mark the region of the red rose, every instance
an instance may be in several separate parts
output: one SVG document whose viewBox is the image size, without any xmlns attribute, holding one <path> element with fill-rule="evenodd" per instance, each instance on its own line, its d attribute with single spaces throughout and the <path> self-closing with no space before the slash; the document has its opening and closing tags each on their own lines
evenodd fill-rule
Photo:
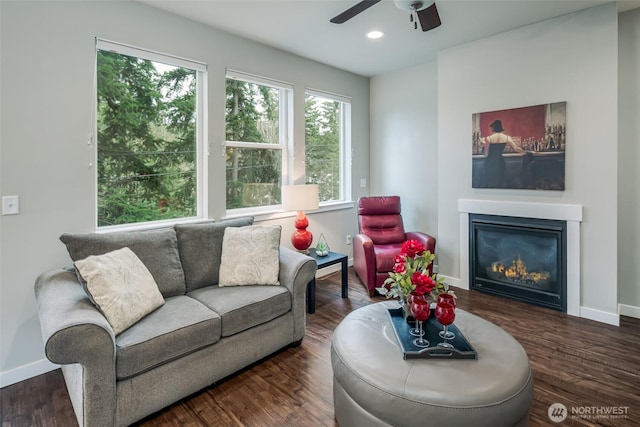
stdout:
<svg viewBox="0 0 640 427">
<path fill-rule="evenodd" d="M 411 281 L 416 287 L 414 292 L 424 295 L 424 294 L 428 294 L 434 289 L 436 285 L 434 280 L 429 276 L 427 274 L 423 274 L 419 272 L 415 272 L 412 276 Z"/>
<path fill-rule="evenodd" d="M 405 253 L 409 257 L 413 257 L 421 255 L 425 252 L 426 248 L 423 244 L 414 239 L 408 240 L 403 243 L 402 248 L 402 252 Z"/>
<path fill-rule="evenodd" d="M 402 262 L 396 262 L 393 269 L 395 273 L 404 273 L 405 271 L 406 270 L 404 261 L 400 261 Z"/>
</svg>

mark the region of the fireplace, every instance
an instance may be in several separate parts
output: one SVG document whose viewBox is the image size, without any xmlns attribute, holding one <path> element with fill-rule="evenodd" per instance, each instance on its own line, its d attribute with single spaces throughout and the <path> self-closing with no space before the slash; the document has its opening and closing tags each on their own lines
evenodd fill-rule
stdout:
<svg viewBox="0 0 640 427">
<path fill-rule="evenodd" d="M 545 219 L 477 214 L 469 214 L 469 280 L 470 288 L 481 291 L 567 312 L 567 230 L 566 221 Z"/>
</svg>

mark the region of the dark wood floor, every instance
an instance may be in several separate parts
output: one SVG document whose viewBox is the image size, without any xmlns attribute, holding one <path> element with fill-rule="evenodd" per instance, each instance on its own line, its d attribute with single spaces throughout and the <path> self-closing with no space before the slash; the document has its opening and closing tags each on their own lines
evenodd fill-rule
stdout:
<svg viewBox="0 0 640 427">
<path fill-rule="evenodd" d="M 460 308 L 481 316 L 510 332 L 523 346 L 528 353 L 535 376 L 534 400 L 530 412 L 531 426 L 561 425 L 566 426 L 640 426 L 640 320 L 622 316 L 620 328 L 573 317 L 547 309 L 502 299 L 473 291 L 458 290 Z M 269 358 L 140 422 L 139 426 L 335 426 L 332 397 L 332 372 L 330 362 L 330 340 L 335 327 L 345 315 L 355 309 L 383 299 L 369 297 L 351 268 L 349 274 L 349 299 L 340 298 L 340 273 L 334 273 L 317 281 L 316 313 L 307 317 L 307 334 L 301 346 L 284 350 Z M 61 373 L 57 370 L 1 389 L 2 426 L 71 426 L 76 424 Z M 560 424 L 553 424 L 547 416 L 548 407 L 555 402 L 564 404 L 570 411 L 574 408 L 582 413 L 583 417 L 570 417 Z M 614 407 L 619 412 L 626 412 L 625 418 L 611 418 L 601 413 Z"/>
</svg>

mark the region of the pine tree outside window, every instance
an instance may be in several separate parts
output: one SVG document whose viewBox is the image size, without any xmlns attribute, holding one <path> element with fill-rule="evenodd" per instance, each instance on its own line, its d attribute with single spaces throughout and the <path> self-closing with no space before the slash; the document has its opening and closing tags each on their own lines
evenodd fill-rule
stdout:
<svg viewBox="0 0 640 427">
<path fill-rule="evenodd" d="M 202 218 L 206 218 L 204 186 L 206 179 L 206 163 L 204 159 L 205 121 L 202 114 L 205 94 L 204 87 L 206 68 L 204 64 L 102 40 L 97 40 L 97 228 Z"/>
<path fill-rule="evenodd" d="M 350 161 L 350 100 L 344 97 L 313 90 L 307 89 L 305 96 L 305 163 L 306 183 L 319 185 L 321 205 L 333 202 L 346 201 L 350 199 Z"/>
</svg>

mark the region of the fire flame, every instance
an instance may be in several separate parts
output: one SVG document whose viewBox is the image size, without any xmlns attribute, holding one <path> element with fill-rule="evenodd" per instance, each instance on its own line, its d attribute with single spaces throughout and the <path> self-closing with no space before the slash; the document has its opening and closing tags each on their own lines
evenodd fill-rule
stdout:
<svg viewBox="0 0 640 427">
<path fill-rule="evenodd" d="M 525 264 L 519 254 L 516 258 L 512 259 L 511 265 L 507 267 L 500 262 L 493 262 L 490 267 L 492 272 L 500 274 L 509 279 L 519 281 L 531 281 L 536 283 L 549 280 L 550 276 L 550 273 L 545 271 L 537 272 L 528 272 Z"/>
</svg>

